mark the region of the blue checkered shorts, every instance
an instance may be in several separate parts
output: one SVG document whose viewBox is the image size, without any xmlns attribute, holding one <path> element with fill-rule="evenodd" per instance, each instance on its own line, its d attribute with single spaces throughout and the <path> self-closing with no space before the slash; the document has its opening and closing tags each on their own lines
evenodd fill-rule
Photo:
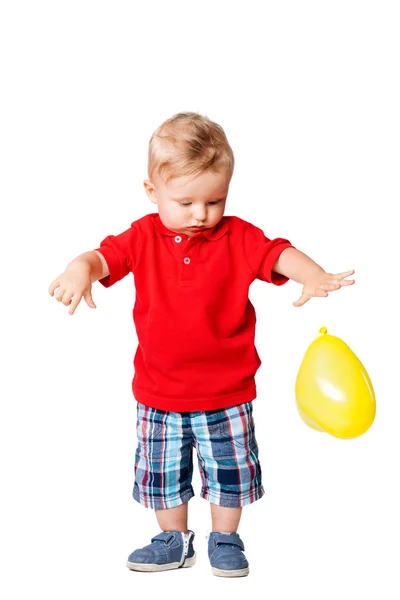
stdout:
<svg viewBox="0 0 400 600">
<path fill-rule="evenodd" d="M 195 495 L 191 482 L 193 471 L 193 447 L 196 448 L 202 486 L 200 496 L 217 505 L 228 507 L 240 507 L 260 499 L 265 492 L 261 482 L 261 468 L 258 458 L 258 448 L 255 436 L 252 401 L 219 410 L 195 412 L 169 412 L 146 406 L 137 402 L 137 428 L 138 444 L 135 456 L 135 480 L 132 497 L 147 508 L 162 509 L 175 507 L 187 502 Z"/>
</svg>

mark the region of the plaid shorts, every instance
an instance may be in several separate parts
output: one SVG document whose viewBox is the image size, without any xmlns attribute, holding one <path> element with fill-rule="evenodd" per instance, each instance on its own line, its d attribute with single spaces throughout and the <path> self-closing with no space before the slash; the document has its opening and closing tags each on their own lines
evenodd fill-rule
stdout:
<svg viewBox="0 0 400 600">
<path fill-rule="evenodd" d="M 137 428 L 138 444 L 135 456 L 133 498 L 146 507 L 154 509 L 163 509 L 175 507 L 187 502 L 195 495 L 191 484 L 193 471 L 193 447 L 196 448 L 202 486 L 200 496 L 217 505 L 228 507 L 240 507 L 258 500 L 266 493 L 261 482 L 261 468 L 258 458 L 258 448 L 255 436 L 252 401 L 223 409 L 197 412 L 169 412 L 146 406 L 137 402 Z"/>
</svg>

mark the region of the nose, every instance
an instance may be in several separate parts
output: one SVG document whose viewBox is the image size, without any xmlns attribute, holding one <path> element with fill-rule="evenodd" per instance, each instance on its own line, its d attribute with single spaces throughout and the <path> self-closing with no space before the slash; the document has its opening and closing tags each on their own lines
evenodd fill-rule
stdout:
<svg viewBox="0 0 400 600">
<path fill-rule="evenodd" d="M 193 212 L 193 218 L 196 222 L 201 223 L 206 220 L 207 214 L 207 212 L 206 207 L 202 206 L 204 207 L 196 207 L 194 211 Z"/>
</svg>

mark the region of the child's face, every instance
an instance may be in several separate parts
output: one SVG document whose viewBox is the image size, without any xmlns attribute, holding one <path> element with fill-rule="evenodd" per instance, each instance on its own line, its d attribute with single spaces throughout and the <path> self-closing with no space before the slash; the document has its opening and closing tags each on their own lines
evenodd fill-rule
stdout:
<svg viewBox="0 0 400 600">
<path fill-rule="evenodd" d="M 164 225 L 172 231 L 190 236 L 201 229 L 193 229 L 194 225 L 209 228 L 214 227 L 223 217 L 230 180 L 225 172 L 217 173 L 208 170 L 196 176 L 186 176 L 173 178 L 166 184 L 159 177 L 154 183 L 149 180 L 144 181 L 146 192 L 153 203 L 158 205 L 159 216 Z"/>
</svg>

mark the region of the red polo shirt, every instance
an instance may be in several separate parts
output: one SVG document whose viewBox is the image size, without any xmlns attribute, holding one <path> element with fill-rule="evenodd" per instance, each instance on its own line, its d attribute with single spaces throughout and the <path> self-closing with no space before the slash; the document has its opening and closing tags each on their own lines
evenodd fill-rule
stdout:
<svg viewBox="0 0 400 600">
<path fill-rule="evenodd" d="M 158 409 L 175 412 L 213 410 L 231 406 L 252 400 L 256 397 L 255 374 L 261 364 L 254 342 L 256 317 L 254 308 L 248 297 L 249 286 L 256 278 L 277 285 L 285 283 L 289 279 L 271 270 L 283 250 L 291 246 L 290 241 L 280 238 L 269 240 L 261 229 L 235 216 L 224 216 L 214 228 L 195 233 L 191 237 L 171 231 L 162 222 L 157 212 L 135 220 L 123 234 L 107 236 L 97 249 L 105 258 L 110 274 L 99 282 L 107 288 L 132 272 L 134 277 L 136 296 L 133 315 L 139 344 L 134 359 L 133 394 L 137 401 Z"/>
</svg>

